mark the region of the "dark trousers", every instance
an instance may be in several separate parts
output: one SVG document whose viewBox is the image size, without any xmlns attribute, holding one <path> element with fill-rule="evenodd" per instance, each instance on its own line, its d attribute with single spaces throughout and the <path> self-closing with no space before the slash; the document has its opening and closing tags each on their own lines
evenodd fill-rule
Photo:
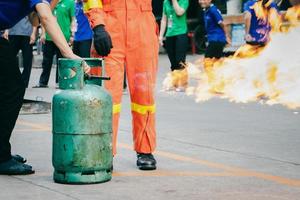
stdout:
<svg viewBox="0 0 300 200">
<path fill-rule="evenodd" d="M 92 39 L 88 40 L 76 41 L 74 41 L 73 48 L 74 55 L 75 54 L 83 58 L 88 58 L 90 57 L 90 53 L 91 49 Z"/>
<path fill-rule="evenodd" d="M 24 83 L 19 69 L 17 64 L 17 60 L 13 49 L 7 40 L 0 38 L 0 163 L 11 159 L 11 147 L 9 142 L 13 128 L 14 128 L 20 109 L 22 105 L 25 89 Z"/>
<path fill-rule="evenodd" d="M 168 37 L 166 37 L 166 41 L 165 45 L 167 52 L 171 65 L 171 71 L 181 69 L 183 68 L 182 64 L 184 64 L 186 60 L 186 55 L 188 44 L 188 39 L 187 34 L 183 34 L 174 36 Z"/>
<path fill-rule="evenodd" d="M 215 58 L 219 59 L 219 58 L 223 57 L 223 51 L 226 44 L 225 42 L 216 42 L 218 41 L 214 42 L 212 41 L 211 43 L 210 41 L 206 49 L 205 54 L 205 58 Z"/>
<path fill-rule="evenodd" d="M 17 56 L 17 55 L 20 50 L 22 51 L 23 65 L 22 78 L 25 84 L 25 86 L 27 89 L 29 82 L 32 66 L 32 62 L 33 56 L 32 51 L 32 45 L 30 45 L 30 37 L 28 36 L 10 35 L 9 38 L 9 42 L 11 45 L 12 46 L 14 55 Z"/>
<path fill-rule="evenodd" d="M 54 55 L 56 55 L 57 61 L 56 63 L 58 63 L 58 59 L 63 57 L 59 50 L 54 43 L 55 42 L 50 41 L 46 41 L 43 47 L 43 53 L 42 70 L 43 68 L 42 73 L 40 77 L 39 84 L 44 86 L 48 85 L 49 80 L 52 66 L 53 62 Z M 58 81 L 58 72 L 56 69 L 56 80 L 55 78 L 56 84 Z"/>
</svg>

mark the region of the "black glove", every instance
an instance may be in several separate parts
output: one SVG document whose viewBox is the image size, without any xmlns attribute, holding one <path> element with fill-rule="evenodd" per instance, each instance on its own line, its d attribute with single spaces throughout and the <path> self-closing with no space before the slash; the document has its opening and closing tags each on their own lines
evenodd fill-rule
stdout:
<svg viewBox="0 0 300 200">
<path fill-rule="evenodd" d="M 112 47 L 113 49 L 111 38 L 108 32 L 105 30 L 104 25 L 98 25 L 93 29 L 94 35 L 94 45 L 95 49 L 100 56 L 106 56 L 110 53 L 111 49 Z"/>
</svg>

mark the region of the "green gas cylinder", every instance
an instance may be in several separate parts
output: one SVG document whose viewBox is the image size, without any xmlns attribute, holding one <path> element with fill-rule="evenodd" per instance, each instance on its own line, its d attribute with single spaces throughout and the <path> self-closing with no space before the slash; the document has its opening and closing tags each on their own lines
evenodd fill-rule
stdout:
<svg viewBox="0 0 300 200">
<path fill-rule="evenodd" d="M 100 77 L 88 77 L 84 75 L 82 64 L 83 60 L 60 59 L 58 62 L 59 86 L 60 90 L 57 91 L 53 98 L 52 111 L 53 148 L 52 157 L 52 162 L 54 169 L 54 181 L 60 183 L 79 184 L 104 182 L 110 180 L 112 175 L 112 116 L 112 99 L 110 94 L 102 87 L 102 80 L 108 78 Z M 104 61 L 101 59 L 85 59 L 85 62 L 91 67 L 102 66 L 104 69 Z"/>
</svg>

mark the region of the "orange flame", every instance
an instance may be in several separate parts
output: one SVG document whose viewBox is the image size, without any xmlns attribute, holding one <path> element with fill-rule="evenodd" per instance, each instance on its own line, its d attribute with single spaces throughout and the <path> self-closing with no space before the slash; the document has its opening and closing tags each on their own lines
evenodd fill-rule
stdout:
<svg viewBox="0 0 300 200">
<path fill-rule="evenodd" d="M 186 71 L 189 79 L 197 79 L 199 84 L 195 85 L 189 84 L 186 90 L 186 94 L 195 96 L 196 101 L 206 101 L 214 97 L 226 98 L 233 102 L 247 103 L 253 101 L 263 101 L 270 105 L 277 104 L 281 104 L 293 109 L 300 108 L 300 28 L 299 22 L 300 12 L 300 6 L 294 6 L 288 10 L 283 17 L 272 12 L 265 12 L 265 10 L 257 7 L 258 17 L 268 18 L 272 28 L 271 39 L 267 45 L 259 48 L 249 45 L 245 45 L 238 49 L 236 53 L 231 57 L 218 60 L 206 60 L 200 64 L 206 66 L 205 70 L 199 64 L 195 64 L 189 63 Z M 172 74 L 163 83 L 165 89 L 168 83 L 172 83 Z"/>
</svg>

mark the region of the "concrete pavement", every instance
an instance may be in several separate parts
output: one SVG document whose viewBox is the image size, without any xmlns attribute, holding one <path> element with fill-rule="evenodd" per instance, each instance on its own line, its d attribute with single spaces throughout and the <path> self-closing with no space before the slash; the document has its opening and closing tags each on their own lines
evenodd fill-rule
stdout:
<svg viewBox="0 0 300 200">
<path fill-rule="evenodd" d="M 160 58 L 157 91 L 157 114 L 158 148 L 156 154 L 158 162 L 158 171 L 144 172 L 138 170 L 135 165 L 136 159 L 135 152 L 132 151 L 131 120 L 129 102 L 129 96 L 125 95 L 123 99 L 123 106 L 120 123 L 118 154 L 114 160 L 114 172 L 112 181 L 103 184 L 89 185 L 65 185 L 57 184 L 52 181 L 51 150 L 51 114 L 20 116 L 12 138 L 13 152 L 25 155 L 36 170 L 36 174 L 29 176 L 0 176 L 0 200 L 13 200 L 17 199 L 28 200 L 77 199 L 84 200 L 109 199 L 152 200 L 177 199 L 248 200 L 286 200 L 300 200 L 300 116 L 297 111 L 289 110 L 281 106 L 269 106 L 256 103 L 246 104 L 237 104 L 218 99 L 199 104 L 195 103 L 193 97 L 188 97 L 181 93 L 169 93 L 161 92 L 161 83 L 169 68 L 168 60 L 164 54 Z M 50 101 L 55 89 L 53 72 L 49 89 L 27 89 L 26 98 L 42 98 L 46 101 Z M 40 69 L 33 69 L 30 86 L 36 84 L 40 73 Z M 193 61 L 200 56 L 189 56 L 188 60 Z"/>
</svg>

